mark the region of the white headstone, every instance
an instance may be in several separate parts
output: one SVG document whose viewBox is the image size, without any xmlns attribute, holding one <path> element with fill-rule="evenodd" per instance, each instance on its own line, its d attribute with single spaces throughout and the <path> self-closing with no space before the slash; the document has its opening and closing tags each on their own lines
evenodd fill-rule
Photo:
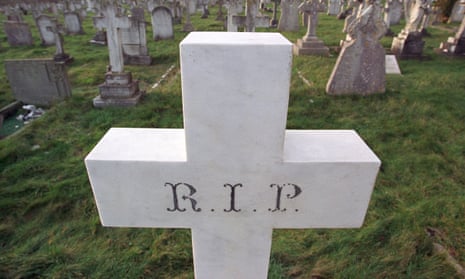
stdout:
<svg viewBox="0 0 465 279">
<path fill-rule="evenodd" d="M 385 58 L 386 75 L 387 74 L 401 74 L 401 71 L 399 66 L 395 55 L 386 55 Z"/>
<path fill-rule="evenodd" d="M 110 130 L 91 152 L 85 160 L 103 226 L 139 227 L 192 228 L 195 278 L 267 278 L 272 232 L 273 228 L 339 228 L 360 227 L 363 222 L 380 163 L 377 157 L 354 131 L 343 130 L 337 131 L 285 130 L 292 59 L 292 44 L 279 33 L 264 33 L 192 32 L 180 43 L 184 118 L 184 129 L 136 129 L 115 128 Z"/>
</svg>

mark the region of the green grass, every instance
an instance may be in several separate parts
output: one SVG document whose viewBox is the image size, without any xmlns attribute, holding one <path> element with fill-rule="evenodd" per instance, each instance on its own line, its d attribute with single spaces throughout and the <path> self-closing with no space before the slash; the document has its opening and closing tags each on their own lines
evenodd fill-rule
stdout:
<svg viewBox="0 0 465 279">
<path fill-rule="evenodd" d="M 335 97 L 326 95 L 324 89 L 337 57 L 333 51 L 331 57 L 294 57 L 290 94 L 290 103 L 287 127 L 294 129 L 354 129 L 362 136 L 383 162 L 374 190 L 364 225 L 361 229 L 323 230 L 274 230 L 269 278 L 309 278 L 313 275 L 329 278 L 459 278 L 444 257 L 433 253 L 433 243 L 442 244 L 459 263 L 465 264 L 465 78 L 463 74 L 464 60 L 435 55 L 434 49 L 452 33 L 430 27 L 431 37 L 426 39 L 425 53 L 431 59 L 420 61 L 399 61 L 403 76 L 387 76 L 386 94 L 364 97 L 355 96 Z M 182 128 L 182 111 L 178 45 L 185 35 L 180 24 L 175 26 L 176 34 L 174 40 L 158 42 L 149 41 L 149 51 L 155 63 L 150 66 L 127 66 L 148 93 L 141 104 L 129 109 L 93 109 L 92 100 L 98 93 L 97 85 L 102 83 L 108 57 L 106 48 L 88 44 L 94 33 L 90 18 L 85 19 L 85 36 L 65 36 L 65 50 L 76 59 L 68 70 L 73 90 L 71 98 L 50 108 L 43 117 L 26 126 L 22 131 L 0 142 L 0 278 L 193 278 L 190 230 L 104 228 L 100 224 L 83 161 L 87 154 L 110 127 L 153 127 Z M 38 32 L 34 29 L 35 47 L 7 48 L 5 35 L 0 33 L 0 60 L 15 58 L 52 57 L 55 48 L 39 46 Z M 342 31 L 343 21 L 321 14 L 317 34 L 328 46 L 336 47 L 344 36 Z M 222 30 L 222 23 L 214 21 L 216 9 L 212 7 L 210 19 L 201 20 L 199 13 L 192 18 L 196 30 Z M 5 76 L 4 67 L 0 67 L 0 107 L 14 101 Z M 177 67 L 157 89 L 150 88 L 172 64 Z M 299 32 L 283 34 L 292 41 L 306 34 L 303 26 Z M 384 37 L 381 44 L 388 49 L 393 39 Z M 425 231 L 433 227 L 438 233 L 431 237 Z M 298 73 L 311 82 L 310 87 L 301 80 Z M 403 26 L 392 26 L 396 33 Z M 150 27 L 147 32 L 151 39 Z"/>
</svg>

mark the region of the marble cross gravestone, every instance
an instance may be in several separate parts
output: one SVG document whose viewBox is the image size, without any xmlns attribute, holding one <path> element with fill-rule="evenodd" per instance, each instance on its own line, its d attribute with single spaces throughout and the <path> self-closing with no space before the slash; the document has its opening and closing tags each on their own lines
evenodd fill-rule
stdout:
<svg viewBox="0 0 465 279">
<path fill-rule="evenodd" d="M 361 227 L 380 164 L 377 157 L 353 130 L 285 130 L 286 124 L 292 56 L 292 44 L 279 33 L 192 32 L 180 44 L 184 119 L 184 129 L 161 129 L 111 128 L 87 157 L 85 162 L 103 226 L 137 227 L 190 228 L 192 233 L 195 278 L 267 278 L 273 228 L 338 228 Z"/>
</svg>

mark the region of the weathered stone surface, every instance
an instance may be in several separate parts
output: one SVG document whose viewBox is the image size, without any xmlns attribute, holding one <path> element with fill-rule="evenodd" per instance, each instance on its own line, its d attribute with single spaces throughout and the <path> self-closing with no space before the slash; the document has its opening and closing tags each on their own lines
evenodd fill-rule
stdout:
<svg viewBox="0 0 465 279">
<path fill-rule="evenodd" d="M 57 63 L 51 59 L 27 59 L 25 60 L 5 60 L 5 66 L 8 78 L 14 97 L 18 100 L 28 104 L 41 105 L 45 105 L 49 106 L 55 102 L 61 101 L 70 96 L 71 96 L 71 89 L 65 65 L 62 63 Z"/>
<path fill-rule="evenodd" d="M 9 21 L 5 21 L 4 24 L 4 30 L 7 36 L 7 39 L 10 46 L 28 46 L 33 45 L 33 41 L 32 34 L 30 28 L 30 27 L 27 23 L 23 22 Z"/>
<path fill-rule="evenodd" d="M 278 25 L 278 30 L 281 31 L 298 31 L 300 27 L 299 18 L 299 6 L 301 2 L 300 0 L 281 0 L 280 6 L 281 8 L 281 13 Z"/>
<path fill-rule="evenodd" d="M 449 37 L 447 41 L 441 43 L 439 48 L 437 51 L 443 54 L 452 55 L 465 55 L 465 17 L 464 17 L 459 28 L 454 37 Z"/>
<path fill-rule="evenodd" d="M 394 37 L 391 48 L 391 52 L 396 55 L 400 58 L 421 58 L 423 54 L 423 50 L 425 42 L 423 39 L 423 34 L 420 32 L 406 32 L 402 31 L 398 36 Z"/>
<path fill-rule="evenodd" d="M 144 93 L 139 90 L 139 84 L 137 80 L 133 80 L 131 72 L 125 73 L 112 73 L 110 72 L 105 75 L 105 82 L 99 86 L 99 96 L 93 99 L 93 103 L 94 107 L 101 108 L 115 106 L 120 107 L 124 107 L 133 106 L 137 104 L 142 97 Z"/>
<path fill-rule="evenodd" d="M 171 12 L 169 8 L 162 6 L 154 8 L 151 14 L 151 18 L 153 35 L 153 40 L 159 40 L 172 39 L 174 36 L 173 22 L 173 18 Z"/>
<path fill-rule="evenodd" d="M 38 27 L 41 40 L 41 44 L 45 46 L 55 45 L 55 34 L 49 29 L 52 28 L 57 28 L 57 24 L 58 24 L 56 19 L 46 15 L 41 15 L 35 19 L 37 27 Z"/>
<path fill-rule="evenodd" d="M 378 1 L 365 7 L 348 28 L 349 33 L 352 40 L 345 42 L 340 53 L 335 66 L 326 87 L 326 92 L 331 95 L 341 95 L 350 94 L 367 95 L 375 93 L 383 93 L 385 90 L 385 51 L 379 41 L 384 35 L 386 28 L 382 19 L 382 9 Z"/>
<path fill-rule="evenodd" d="M 65 12 L 64 15 L 66 33 L 69 34 L 84 34 L 84 29 L 83 31 L 81 19 L 79 14 L 75 12 Z"/>
<path fill-rule="evenodd" d="M 465 11 L 465 1 L 463 0 L 457 0 L 454 4 L 451 14 L 449 18 L 449 23 L 456 22 L 460 22 L 463 20 Z"/>
</svg>

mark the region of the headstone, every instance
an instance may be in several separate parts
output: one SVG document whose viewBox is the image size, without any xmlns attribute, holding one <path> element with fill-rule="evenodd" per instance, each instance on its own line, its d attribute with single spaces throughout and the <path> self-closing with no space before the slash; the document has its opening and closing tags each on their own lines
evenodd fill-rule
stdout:
<svg viewBox="0 0 465 279">
<path fill-rule="evenodd" d="M 195 5 L 194 0 L 184 0 L 185 4 L 184 14 L 185 16 L 185 22 L 183 26 L 183 31 L 186 32 L 191 32 L 195 30 L 194 26 L 192 24 L 190 17 L 195 11 Z M 194 12 L 192 12 L 190 7 L 191 7 L 194 6 Z"/>
<path fill-rule="evenodd" d="M 427 0 L 411 0 L 414 1 L 411 5 L 405 5 L 412 8 L 405 13 L 410 17 L 406 20 L 406 24 L 404 28 L 393 40 L 391 47 L 391 52 L 396 55 L 400 58 L 423 58 L 423 50 L 425 42 L 423 40 L 423 35 L 420 29 L 420 24 L 423 18 L 426 9 L 428 9 Z"/>
<path fill-rule="evenodd" d="M 56 102 L 63 100 L 71 95 L 71 88 L 64 63 L 57 63 L 52 59 L 37 59 L 15 60 L 6 59 L 5 61 L 5 67 L 8 79 L 15 99 L 27 104 L 40 105 L 44 105 L 49 106 Z"/>
<path fill-rule="evenodd" d="M 352 40 L 352 39 L 349 32 L 349 27 L 360 15 L 360 11 L 363 10 L 363 1 L 356 0 L 352 0 L 348 3 L 352 9 L 352 13 L 345 18 L 344 21 L 343 33 L 347 33 L 346 34 L 345 42 L 343 39 L 340 44 L 342 46 L 346 42 L 348 42 Z"/>
<path fill-rule="evenodd" d="M 449 23 L 456 22 L 461 22 L 464 17 L 465 9 L 465 0 L 457 0 L 454 4 L 451 14 L 449 18 Z"/>
<path fill-rule="evenodd" d="M 384 19 L 387 26 L 389 22 L 389 26 L 399 24 L 403 14 L 402 11 L 402 4 L 401 0 L 387 0 L 385 4 L 385 14 Z"/>
<path fill-rule="evenodd" d="M 62 34 L 60 32 L 60 26 L 49 26 L 51 27 L 47 27 L 49 31 L 53 32 L 55 36 L 55 41 L 56 51 L 54 57 L 54 61 L 57 62 L 61 62 L 66 64 L 70 63 L 74 60 L 71 56 L 64 52 L 64 42 Z"/>
<path fill-rule="evenodd" d="M 94 24 L 97 28 L 106 29 L 109 53 L 110 64 L 105 77 L 105 82 L 99 86 L 99 95 L 93 101 L 94 107 L 125 106 L 132 106 L 137 104 L 140 100 L 143 94 L 139 89 L 139 84 L 137 80 L 133 80 L 130 72 L 124 72 L 124 60 L 121 39 L 121 29 L 131 27 L 132 21 L 126 16 L 120 16 L 116 7 L 112 3 L 108 3 L 101 8 L 104 16 L 94 17 Z"/>
<path fill-rule="evenodd" d="M 95 12 L 95 0 L 86 0 L 87 6 L 87 11 L 90 12 Z"/>
<path fill-rule="evenodd" d="M 131 13 L 130 20 L 131 24 L 129 28 L 121 28 L 121 39 L 124 56 L 124 63 L 128 65 L 151 65 L 152 59 L 148 52 L 147 42 L 146 35 L 146 24 L 144 16 L 144 9 L 140 8 L 132 8 Z"/>
<path fill-rule="evenodd" d="M 307 0 L 299 6 L 299 10 L 303 13 L 308 14 L 307 32 L 303 38 L 298 40 L 293 49 L 295 55 L 320 55 L 325 56 L 329 55 L 329 48 L 325 46 L 323 42 L 316 35 L 316 28 L 318 24 L 318 13 L 326 11 L 326 7 L 321 0 Z"/>
<path fill-rule="evenodd" d="M 66 32 L 68 34 L 84 34 L 84 29 L 83 31 L 81 19 L 79 14 L 75 12 L 66 12 L 64 13 L 64 17 Z"/>
<path fill-rule="evenodd" d="M 31 30 L 29 24 L 24 22 L 8 21 L 4 21 L 4 30 L 7 36 L 7 39 L 10 46 L 29 46 L 33 45 L 33 40 Z"/>
<path fill-rule="evenodd" d="M 382 16 L 382 8 L 379 3 L 379 0 L 364 6 L 359 15 L 348 28 L 352 40 L 344 44 L 328 81 L 326 88 L 326 92 L 331 95 L 345 95 L 349 94 L 366 95 L 377 93 L 383 93 L 385 90 L 385 52 L 379 40 L 384 36 L 386 29 Z"/>
<path fill-rule="evenodd" d="M 386 74 L 401 74 L 400 68 L 399 66 L 395 55 L 386 55 L 385 58 L 386 70 Z"/>
<path fill-rule="evenodd" d="M 335 16 L 339 14 L 343 9 L 343 2 L 340 0 L 328 0 L 328 9 L 327 14 L 330 15 Z"/>
<path fill-rule="evenodd" d="M 246 32 L 255 32 L 255 27 L 270 27 L 270 18 L 267 16 L 258 16 L 258 0 L 246 0 L 246 16 L 240 16 L 236 15 L 232 17 L 232 23 L 237 27 L 243 27 Z"/>
<path fill-rule="evenodd" d="M 51 30 L 50 32 L 50 28 L 56 28 L 57 24 L 57 20 L 56 19 L 46 15 L 42 14 L 35 19 L 37 27 L 38 27 L 42 45 L 45 46 L 55 45 L 55 35 Z"/>
<path fill-rule="evenodd" d="M 300 27 L 299 20 L 299 6 L 302 2 L 299 0 L 281 0 L 280 7 L 281 5 L 281 13 L 280 18 L 278 24 L 278 30 L 281 31 L 298 31 Z"/>
<path fill-rule="evenodd" d="M 235 16 L 236 16 L 243 11 L 243 7 L 242 2 L 241 0 L 227 0 L 225 4 L 225 5 L 227 9 L 227 31 L 230 32 L 237 32 L 238 30 L 238 26 L 236 25 L 235 24 L 233 20 Z"/>
<path fill-rule="evenodd" d="M 464 17 L 460 26 L 454 37 L 449 37 L 446 42 L 442 42 L 439 47 L 438 52 L 449 55 L 461 55 L 459 56 L 465 55 L 465 17 Z"/>
<path fill-rule="evenodd" d="M 173 18 L 171 12 L 169 8 L 162 6 L 154 8 L 151 14 L 151 18 L 153 35 L 153 40 L 160 40 L 171 39 L 174 37 L 173 22 Z"/>
<path fill-rule="evenodd" d="M 111 128 L 85 159 L 87 169 L 103 226 L 137 227 L 191 228 L 195 278 L 249 279 L 266 279 L 268 270 L 273 228 L 354 228 L 362 225 L 380 163 L 377 157 L 354 131 L 302 130 L 285 130 L 292 59 L 292 44 L 279 34 L 273 33 L 194 32 L 188 35 L 181 44 L 181 71 L 184 114 L 184 129 L 139 129 Z"/>
</svg>

